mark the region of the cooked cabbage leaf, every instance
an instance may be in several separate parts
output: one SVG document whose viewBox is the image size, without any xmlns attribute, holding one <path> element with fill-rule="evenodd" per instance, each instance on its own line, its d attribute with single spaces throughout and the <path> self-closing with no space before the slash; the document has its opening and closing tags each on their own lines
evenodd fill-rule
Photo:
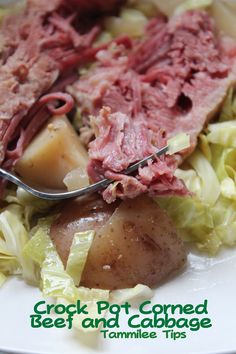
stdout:
<svg viewBox="0 0 236 354">
<path fill-rule="evenodd" d="M 0 271 L 6 275 L 17 274 L 22 274 L 25 280 L 31 283 L 35 283 L 36 279 L 34 266 L 32 261 L 30 260 L 28 256 L 24 254 L 23 250 L 25 246 L 29 239 L 29 234 L 24 226 L 23 213 L 23 209 L 19 206 L 15 205 L 11 205 L 6 208 L 0 213 Z"/>
<path fill-rule="evenodd" d="M 139 284 L 135 286 L 136 287 L 126 289 L 116 290 L 112 291 L 110 297 L 111 302 L 113 302 L 117 304 L 121 304 L 131 300 L 133 301 L 137 301 L 138 299 L 139 303 L 143 298 L 143 301 L 152 298 L 153 294 L 153 292 L 148 286 L 141 284 Z"/>
<path fill-rule="evenodd" d="M 91 231 L 88 231 L 75 233 L 70 250 L 70 253 L 68 258 L 66 270 L 69 275 L 73 278 L 75 285 L 79 285 L 81 277 L 85 264 L 87 258 L 88 252 L 92 243 L 95 233 L 92 229 Z"/>
<path fill-rule="evenodd" d="M 52 206 L 56 204 L 56 202 L 52 201 L 48 201 L 38 198 L 34 196 L 22 189 L 22 188 L 18 187 L 15 192 L 10 190 L 5 199 L 6 202 L 20 205 L 23 209 L 24 219 L 23 221 L 28 230 L 30 230 L 30 226 L 32 217 L 36 214 L 44 213 L 48 211 Z"/>
<path fill-rule="evenodd" d="M 116 37 L 123 34 L 127 34 L 131 37 L 135 38 L 140 37 L 144 34 L 145 30 L 145 26 L 147 25 L 148 20 L 144 13 L 136 9 L 132 8 L 122 8 L 119 17 L 113 16 L 106 17 L 104 23 L 106 31 L 114 37 Z"/>
<path fill-rule="evenodd" d="M 190 147 L 190 136 L 184 133 L 181 133 L 169 139 L 167 143 L 168 145 L 168 154 L 172 155 L 185 149 Z"/>
<path fill-rule="evenodd" d="M 64 266 L 57 252 L 49 235 L 50 227 L 54 217 L 40 219 L 33 236 L 24 249 L 25 254 L 29 256 L 40 266 L 41 274 L 41 286 L 42 292 L 44 296 L 60 297 L 64 297 L 70 301 L 74 301 L 76 297 L 76 288 L 72 279 L 69 274 L 65 271 Z"/>
<path fill-rule="evenodd" d="M 161 197 L 156 199 L 162 208 L 166 209 L 173 220 L 180 234 L 185 241 L 197 243 L 198 248 L 211 254 L 217 253 L 221 246 L 233 246 L 236 242 L 236 138 L 236 121 L 232 120 L 228 120 L 223 122 L 211 124 L 208 127 L 207 132 L 200 136 L 198 147 L 195 151 L 185 162 L 182 169 L 177 169 L 175 175 L 184 181 L 189 190 L 194 193 L 192 197 Z M 233 111 L 228 108 L 228 112 Z M 230 91 L 229 95 L 233 96 Z"/>
<path fill-rule="evenodd" d="M 212 5 L 213 1 L 214 0 L 187 0 L 177 6 L 174 12 L 174 15 L 178 15 L 184 12 L 189 10 L 204 9 Z"/>
<path fill-rule="evenodd" d="M 6 280 L 6 276 L 4 274 L 0 272 L 0 287 L 4 284 Z"/>
<path fill-rule="evenodd" d="M 174 15 L 178 15 L 183 12 L 188 10 L 199 9 L 203 9 L 207 8 L 212 5 L 213 1 L 214 0 L 164 0 L 166 1 L 160 0 L 153 0 L 153 2 L 159 9 L 161 11 L 167 16 L 170 17 Z"/>
<path fill-rule="evenodd" d="M 220 122 L 212 124 L 209 124 L 208 128 L 209 132 L 210 133 L 206 136 L 209 142 L 214 144 L 218 144 L 225 147 L 236 147 L 236 121 L 234 120 L 232 121 Z"/>
<path fill-rule="evenodd" d="M 197 149 L 189 158 L 188 160 L 189 164 L 193 167 L 197 174 L 200 178 L 201 182 L 201 194 L 200 199 L 204 201 L 206 204 L 210 205 L 214 205 L 218 198 L 220 194 L 220 184 L 215 172 L 212 166 L 202 153 Z"/>
<path fill-rule="evenodd" d="M 9 4 L 0 4 L 0 25 L 5 17 L 11 15 L 17 14 L 22 11 L 23 11 L 26 5 L 26 0 L 20 0 L 16 1 L 12 4 L 10 1 Z M 4 5 L 6 6 L 3 6 Z"/>
<path fill-rule="evenodd" d="M 107 311 L 104 311 L 100 314 L 98 314 L 97 307 L 97 302 L 100 301 L 109 301 L 110 292 L 109 290 L 95 289 L 91 289 L 83 287 L 79 287 L 77 290 L 75 301 L 72 303 L 76 303 L 77 300 L 80 300 L 82 306 L 87 305 L 86 310 L 89 314 L 75 314 L 73 317 L 73 328 L 86 332 L 93 332 L 98 330 L 98 328 L 84 328 L 82 325 L 83 320 L 88 317 L 93 319 L 97 318 L 101 318 L 105 316 L 106 312 Z M 63 298 L 59 298 L 56 303 L 64 303 L 62 304 L 67 305 L 71 304 L 67 300 Z"/>
<path fill-rule="evenodd" d="M 235 93 L 233 88 L 232 86 L 229 90 L 227 95 L 225 99 L 220 113 L 219 120 L 221 122 L 235 119 L 236 117 L 236 100 Z"/>
</svg>

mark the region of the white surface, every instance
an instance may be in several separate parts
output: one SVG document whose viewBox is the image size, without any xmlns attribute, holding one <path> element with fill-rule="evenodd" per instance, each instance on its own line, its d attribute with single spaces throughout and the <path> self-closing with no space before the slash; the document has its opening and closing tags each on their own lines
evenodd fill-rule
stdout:
<svg viewBox="0 0 236 354">
<path fill-rule="evenodd" d="M 157 339 L 141 340 L 134 339 L 130 340 L 103 340 L 100 334 L 85 334 L 67 330 L 55 329 L 34 329 L 30 328 L 29 316 L 33 311 L 34 304 L 41 299 L 40 293 L 37 289 L 25 285 L 23 281 L 16 279 L 10 279 L 0 291 L 0 350 L 7 350 L 21 352 L 68 354 L 84 354 L 107 353 L 118 354 L 127 352 L 131 353 L 180 354 L 226 353 L 231 352 L 236 354 L 236 249 L 224 253 L 214 259 L 193 255 L 189 255 L 189 263 L 185 272 L 157 289 L 151 302 L 165 304 L 190 303 L 197 304 L 208 298 L 209 317 L 213 320 L 213 328 L 188 333 L 187 339 L 174 341 L 165 339 L 162 334 Z M 126 330 L 125 325 L 121 330 Z"/>
</svg>

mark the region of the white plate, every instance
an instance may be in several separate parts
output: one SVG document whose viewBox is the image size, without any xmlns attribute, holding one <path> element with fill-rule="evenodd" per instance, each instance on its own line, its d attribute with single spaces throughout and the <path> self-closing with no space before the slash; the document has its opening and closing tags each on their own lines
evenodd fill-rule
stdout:
<svg viewBox="0 0 236 354">
<path fill-rule="evenodd" d="M 73 331 L 57 329 L 31 329 L 29 317 L 32 312 L 34 304 L 41 299 L 40 291 L 35 288 L 27 286 L 19 279 L 10 279 L 0 291 L 0 350 L 28 353 L 59 354 L 87 354 L 108 353 L 117 354 L 129 352 L 135 353 L 185 354 L 236 353 L 236 249 L 221 253 L 218 257 L 213 259 L 190 254 L 188 267 L 182 274 L 156 289 L 152 303 L 168 304 L 187 303 L 200 304 L 204 299 L 208 299 L 209 316 L 212 320 L 214 327 L 196 332 L 187 332 L 187 339 L 171 340 L 165 339 L 162 333 L 155 339 L 141 339 L 105 340 L 98 334 L 86 334 Z M 121 330 L 128 330 L 123 319 Z"/>
</svg>

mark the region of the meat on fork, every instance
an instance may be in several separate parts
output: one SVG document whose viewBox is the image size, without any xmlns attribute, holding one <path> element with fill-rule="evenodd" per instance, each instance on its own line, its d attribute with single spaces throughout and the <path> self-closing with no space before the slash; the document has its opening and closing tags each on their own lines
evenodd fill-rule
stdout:
<svg viewBox="0 0 236 354">
<path fill-rule="evenodd" d="M 219 109 L 227 93 L 229 87 L 236 82 L 236 59 L 231 49 L 236 47 L 235 40 L 229 44 L 229 40 L 217 35 L 217 31 L 211 18 L 205 11 L 190 11 L 167 20 L 161 16 L 151 19 L 146 29 L 146 34 L 144 38 L 134 42 L 132 51 L 127 52 L 121 47 L 97 53 L 97 64 L 68 89 L 77 102 L 84 120 L 92 115 L 91 125 L 94 129 L 96 138 L 89 145 L 90 162 L 88 168 L 89 177 L 96 182 L 104 176 L 117 181 L 116 185 L 109 186 L 103 194 L 105 200 L 110 203 L 118 197 L 128 197 L 133 198 L 140 194 L 147 192 L 151 195 L 183 195 L 188 192 L 181 182 L 175 178 L 174 172 L 178 164 L 195 149 L 198 137 L 202 130 Z M 166 140 L 181 132 L 187 133 L 191 139 L 191 146 L 176 157 L 165 156 L 139 170 L 136 176 L 123 176 L 122 171 L 132 164 L 153 153 L 156 148 L 160 148 L 166 144 Z"/>
</svg>

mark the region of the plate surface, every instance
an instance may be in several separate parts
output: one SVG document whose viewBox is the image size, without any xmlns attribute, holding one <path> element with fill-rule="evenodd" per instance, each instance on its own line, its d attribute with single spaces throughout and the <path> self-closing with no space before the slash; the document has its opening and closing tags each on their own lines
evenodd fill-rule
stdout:
<svg viewBox="0 0 236 354">
<path fill-rule="evenodd" d="M 0 290 L 0 351 L 13 351 L 26 353 L 61 354 L 85 354 L 106 353 L 119 354 L 128 350 L 131 353 L 190 354 L 236 353 L 236 250 L 232 249 L 221 253 L 217 258 L 209 258 L 190 253 L 189 258 L 189 263 L 185 271 L 156 290 L 152 303 L 168 304 L 189 303 L 198 304 L 207 299 L 208 303 L 209 316 L 213 323 L 213 328 L 203 329 L 197 332 L 187 332 L 187 339 L 165 339 L 163 333 L 158 333 L 157 339 L 112 339 L 104 340 L 100 334 L 95 333 L 85 334 L 80 332 L 58 329 L 31 329 L 30 324 L 30 315 L 33 311 L 34 304 L 41 299 L 40 290 L 26 285 L 21 279 L 11 278 Z M 121 331 L 128 330 L 125 319 L 121 318 Z"/>
</svg>

